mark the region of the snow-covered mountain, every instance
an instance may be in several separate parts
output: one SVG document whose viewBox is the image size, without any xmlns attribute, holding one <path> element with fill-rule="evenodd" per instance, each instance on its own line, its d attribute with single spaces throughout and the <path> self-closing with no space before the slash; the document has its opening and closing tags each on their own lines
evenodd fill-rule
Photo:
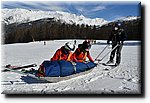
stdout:
<svg viewBox="0 0 150 103">
<path fill-rule="evenodd" d="M 55 11 L 41 11 L 29 10 L 17 8 L 18 9 L 2 9 L 2 22 L 6 23 L 4 24 L 19 23 L 24 23 L 37 20 L 39 19 L 48 18 L 54 18 L 56 21 L 59 20 L 64 23 L 72 24 L 74 23 L 76 24 L 95 25 L 101 26 L 107 23 L 109 21 L 107 21 L 102 18 L 97 18 L 93 19 L 84 17 L 83 15 L 77 16 L 77 15 L 65 12 Z"/>
<path fill-rule="evenodd" d="M 34 10 L 30 10 L 18 8 L 14 9 L 2 9 L 2 22 L 8 25 L 8 24 L 17 23 L 24 23 L 37 20 L 47 18 L 55 18 L 53 19 L 57 21 L 59 20 L 63 23 L 73 24 L 73 23 L 81 25 L 83 24 L 88 25 L 94 26 L 92 25 L 101 26 L 107 24 L 110 22 L 123 21 L 130 21 L 135 20 L 141 17 L 133 16 L 121 17 L 116 19 L 112 21 L 108 21 L 102 18 L 93 18 L 95 19 L 88 18 L 82 15 L 78 16 L 76 14 L 72 14 L 67 12 L 55 11 L 46 11 Z"/>
<path fill-rule="evenodd" d="M 140 18 L 139 16 L 129 16 L 125 17 L 121 17 L 114 20 L 116 21 L 129 21 L 136 20 Z"/>
</svg>

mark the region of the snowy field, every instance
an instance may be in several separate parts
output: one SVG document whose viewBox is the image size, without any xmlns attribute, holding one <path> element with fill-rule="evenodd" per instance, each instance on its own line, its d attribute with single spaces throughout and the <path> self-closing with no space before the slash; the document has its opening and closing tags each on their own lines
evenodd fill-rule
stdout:
<svg viewBox="0 0 150 103">
<path fill-rule="evenodd" d="M 1 81 L 2 93 L 5 94 L 65 94 L 69 93 L 96 94 L 139 94 L 141 93 L 140 88 L 141 88 L 140 71 L 141 71 L 140 64 L 140 54 L 140 42 L 136 41 L 129 41 L 124 44 L 122 51 L 122 60 L 120 65 L 116 67 L 106 66 L 101 65 L 103 64 L 99 64 L 97 67 L 93 68 L 91 72 L 85 75 L 84 75 L 67 80 L 58 82 L 59 83 L 47 83 L 40 81 L 36 80 L 33 78 L 28 77 L 25 75 L 12 72 L 2 72 L 1 74 L 2 78 Z M 19 66 L 29 64 L 35 63 L 39 65 L 45 60 L 49 60 L 53 55 L 58 48 L 65 44 L 66 40 L 54 40 L 56 41 L 46 41 L 46 45 L 43 45 L 43 41 L 39 42 L 24 43 L 20 43 L 12 44 L 2 45 L 2 65 L 10 64 Z M 102 41 L 98 40 L 96 44 L 92 45 L 92 47 L 90 51 L 92 57 L 95 59 L 96 57 L 106 45 L 106 41 Z M 109 58 L 109 56 L 108 56 L 101 62 L 103 63 L 107 62 Z M 106 52 L 107 52 L 112 48 L 110 47 L 109 47 L 104 54 L 100 56 L 100 58 L 104 56 Z M 84 41 L 82 40 L 77 40 L 77 44 L 81 43 Z M 68 41 L 73 41 L 71 40 L 67 40 Z M 35 69 L 38 68 L 37 66 Z"/>
</svg>

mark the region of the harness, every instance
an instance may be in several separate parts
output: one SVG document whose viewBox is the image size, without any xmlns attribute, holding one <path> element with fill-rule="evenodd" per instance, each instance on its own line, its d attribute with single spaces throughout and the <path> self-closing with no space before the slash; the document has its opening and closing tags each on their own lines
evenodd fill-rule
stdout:
<svg viewBox="0 0 150 103">
<path fill-rule="evenodd" d="M 76 57 L 79 62 L 81 62 L 85 61 L 87 56 L 87 52 L 86 51 L 83 57 L 84 58 L 79 58 L 83 55 L 81 54 L 77 57 Z M 82 51 L 82 53 L 83 53 L 83 52 Z"/>
<path fill-rule="evenodd" d="M 72 54 L 72 52 L 69 52 L 67 59 L 67 61 L 70 61 L 70 58 Z M 60 60 L 62 60 L 62 56 L 61 58 L 62 53 L 63 52 L 59 51 L 59 56 L 60 54 L 59 59 Z"/>
</svg>

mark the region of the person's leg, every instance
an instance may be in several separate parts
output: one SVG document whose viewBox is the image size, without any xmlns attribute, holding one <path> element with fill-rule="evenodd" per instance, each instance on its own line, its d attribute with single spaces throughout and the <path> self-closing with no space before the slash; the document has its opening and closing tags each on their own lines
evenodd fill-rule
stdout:
<svg viewBox="0 0 150 103">
<path fill-rule="evenodd" d="M 109 61 L 108 60 L 107 64 L 112 63 L 113 63 L 113 60 L 115 55 L 116 49 L 114 49 L 111 53 Z M 117 45 L 112 45 L 112 50 L 115 46 Z"/>
<path fill-rule="evenodd" d="M 116 65 L 119 65 L 121 61 L 121 55 L 122 45 L 120 45 L 117 47 L 116 58 Z"/>
</svg>

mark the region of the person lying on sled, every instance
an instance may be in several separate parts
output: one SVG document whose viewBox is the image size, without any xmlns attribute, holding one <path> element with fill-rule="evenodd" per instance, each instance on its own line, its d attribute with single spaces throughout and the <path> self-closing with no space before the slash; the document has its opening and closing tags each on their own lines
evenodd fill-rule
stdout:
<svg viewBox="0 0 150 103">
<path fill-rule="evenodd" d="M 74 43 L 74 44 L 73 44 L 69 42 L 67 42 L 67 44 L 66 42 L 64 46 L 63 46 L 55 52 L 54 56 L 51 58 L 51 61 L 59 60 L 63 60 L 70 61 L 71 55 L 72 57 L 72 53 L 71 50 L 72 52 L 75 48 L 75 41 Z"/>
<path fill-rule="evenodd" d="M 90 52 L 89 51 L 91 47 L 90 41 L 84 41 L 83 43 L 78 45 L 78 47 L 74 53 L 72 54 L 71 58 L 73 62 L 86 62 L 86 57 L 88 57 L 88 59 L 92 62 L 94 62 L 93 58 L 90 56 Z"/>
</svg>

